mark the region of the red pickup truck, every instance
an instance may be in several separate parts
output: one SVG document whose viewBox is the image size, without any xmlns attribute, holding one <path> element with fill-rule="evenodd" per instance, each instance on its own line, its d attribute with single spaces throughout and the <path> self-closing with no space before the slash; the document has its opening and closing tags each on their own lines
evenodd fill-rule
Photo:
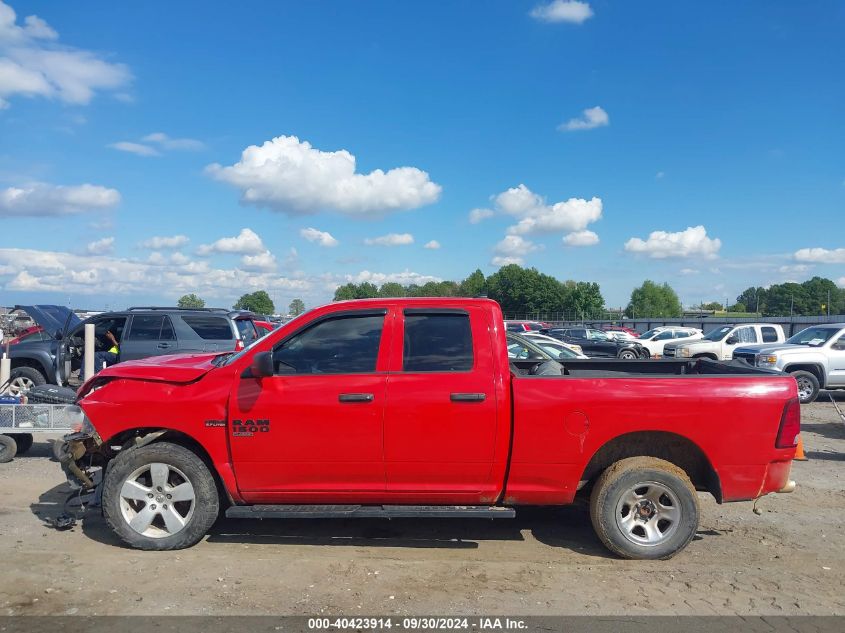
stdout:
<svg viewBox="0 0 845 633">
<path fill-rule="evenodd" d="M 501 309 L 490 299 L 415 299 L 340 301 L 306 313 L 239 352 L 158 357 L 122 363 L 103 370 L 79 389 L 79 404 L 85 415 L 82 430 L 69 436 L 62 463 L 71 480 L 89 489 L 102 483 L 102 511 L 113 530 L 130 545 L 147 551 L 189 547 L 203 538 L 224 506 L 226 517 L 463 517 L 510 518 L 518 506 L 570 504 L 580 494 L 589 494 L 592 523 L 605 546 L 625 558 L 668 559 L 691 542 L 700 520 L 696 490 L 709 492 L 720 502 L 747 500 L 795 487 L 788 477 L 801 422 L 796 383 L 793 377 L 706 359 L 654 361 L 510 359 Z"/>
</svg>

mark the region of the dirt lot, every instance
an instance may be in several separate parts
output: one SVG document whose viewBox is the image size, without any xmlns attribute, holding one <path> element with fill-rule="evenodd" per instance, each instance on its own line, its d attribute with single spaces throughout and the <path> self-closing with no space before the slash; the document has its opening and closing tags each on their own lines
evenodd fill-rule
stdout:
<svg viewBox="0 0 845 633">
<path fill-rule="evenodd" d="M 515 521 L 380 520 L 258 521 L 220 521 L 209 538 L 190 550 L 149 554 L 121 547 L 99 516 L 90 516 L 70 531 L 57 532 L 44 521 L 58 514 L 67 491 L 57 464 L 49 460 L 49 444 L 37 442 L 30 454 L 0 466 L 0 615 L 105 614 L 493 614 L 845 614 L 845 428 L 828 400 L 803 407 L 804 439 L 810 462 L 796 463 L 792 472 L 799 486 L 795 494 L 768 496 L 759 502 L 760 516 L 753 514 L 751 502 L 719 506 L 709 497 L 702 496 L 702 526 L 694 542 L 681 554 L 668 562 L 634 562 L 613 559 L 594 537 L 584 505 L 548 511 L 521 511 Z"/>
</svg>

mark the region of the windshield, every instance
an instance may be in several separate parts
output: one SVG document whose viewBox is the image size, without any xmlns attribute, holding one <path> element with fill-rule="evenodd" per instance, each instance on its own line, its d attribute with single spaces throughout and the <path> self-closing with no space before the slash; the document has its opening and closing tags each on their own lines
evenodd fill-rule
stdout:
<svg viewBox="0 0 845 633">
<path fill-rule="evenodd" d="M 839 332 L 841 328 L 821 327 L 810 327 L 789 338 L 785 343 L 791 344 L 815 346 L 819 346 L 824 344 Z"/>
<path fill-rule="evenodd" d="M 657 334 L 663 329 L 659 328 L 655 328 L 650 330 L 649 330 L 638 337 L 639 339 L 644 340 L 649 340 Z"/>
<path fill-rule="evenodd" d="M 734 328 L 731 326 L 725 326 L 709 331 L 703 338 L 703 340 L 716 341 L 720 341 Z"/>
</svg>

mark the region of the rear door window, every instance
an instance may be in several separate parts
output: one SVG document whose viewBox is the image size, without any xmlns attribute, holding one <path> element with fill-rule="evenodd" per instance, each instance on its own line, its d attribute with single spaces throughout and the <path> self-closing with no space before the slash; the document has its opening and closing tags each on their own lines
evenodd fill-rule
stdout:
<svg viewBox="0 0 845 633">
<path fill-rule="evenodd" d="M 405 325 L 403 347 L 403 372 L 448 372 L 471 371 L 473 364 L 473 346 L 469 315 L 462 313 L 430 313 L 426 314 L 405 314 Z"/>
<path fill-rule="evenodd" d="M 172 324 L 169 318 L 165 315 L 134 315 L 126 339 L 128 341 L 163 340 L 175 340 Z"/>
<path fill-rule="evenodd" d="M 233 340 L 233 333 L 228 318 L 218 316 L 196 315 L 184 315 L 180 318 L 202 339 L 207 340 Z"/>
</svg>

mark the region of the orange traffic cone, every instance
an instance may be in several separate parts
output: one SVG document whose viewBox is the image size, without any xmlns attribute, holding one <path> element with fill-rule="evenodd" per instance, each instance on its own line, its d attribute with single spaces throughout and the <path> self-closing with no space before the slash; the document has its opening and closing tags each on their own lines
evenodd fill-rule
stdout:
<svg viewBox="0 0 845 633">
<path fill-rule="evenodd" d="M 809 461 L 804 452 L 803 446 L 803 442 L 801 437 L 799 434 L 798 438 L 797 445 L 794 457 L 794 461 Z"/>
</svg>

